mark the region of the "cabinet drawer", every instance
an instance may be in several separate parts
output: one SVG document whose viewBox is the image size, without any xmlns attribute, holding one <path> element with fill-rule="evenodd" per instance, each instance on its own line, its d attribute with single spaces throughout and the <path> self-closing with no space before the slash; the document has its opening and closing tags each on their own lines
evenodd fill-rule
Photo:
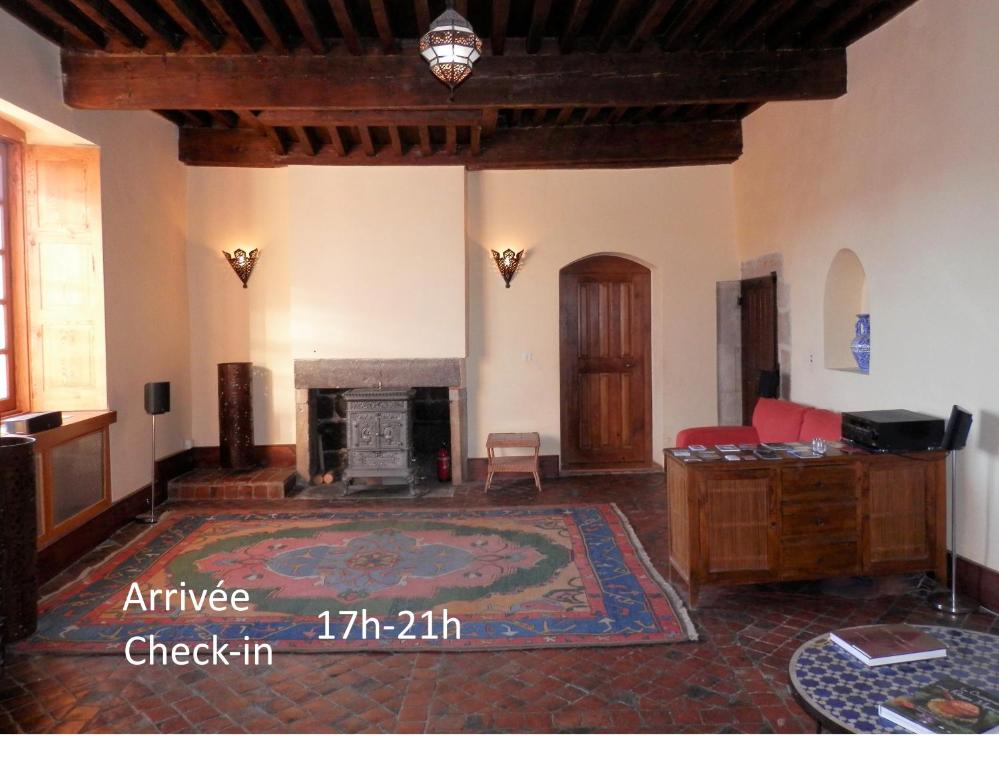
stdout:
<svg viewBox="0 0 999 768">
<path fill-rule="evenodd" d="M 857 498 L 857 480 L 853 466 L 824 466 L 785 468 L 781 470 L 782 500 L 785 504 L 808 503 L 832 503 L 852 501 Z"/>
<path fill-rule="evenodd" d="M 783 541 L 781 547 L 781 579 L 800 578 L 804 579 L 835 575 L 844 576 L 856 573 L 859 566 L 859 546 L 856 540 L 831 542 L 818 538 L 809 538 L 796 541 Z"/>
<path fill-rule="evenodd" d="M 858 530 L 857 523 L 857 508 L 853 501 L 834 504 L 809 504 L 783 505 L 782 511 L 781 532 L 782 537 L 815 536 L 849 534 L 856 536 Z"/>
</svg>

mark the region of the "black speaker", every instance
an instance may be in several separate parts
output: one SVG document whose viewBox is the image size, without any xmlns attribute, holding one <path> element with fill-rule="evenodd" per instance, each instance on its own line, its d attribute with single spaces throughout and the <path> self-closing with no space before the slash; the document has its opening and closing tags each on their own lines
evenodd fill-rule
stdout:
<svg viewBox="0 0 999 768">
<path fill-rule="evenodd" d="M 779 370 L 765 370 L 760 372 L 758 388 L 758 396 L 766 398 L 779 398 L 780 378 Z"/>
<path fill-rule="evenodd" d="M 965 447 L 973 419 L 972 415 L 958 406 L 954 405 L 947 423 L 943 442 L 941 447 L 947 451 L 959 450 Z"/>
<path fill-rule="evenodd" d="M 148 414 L 155 415 L 166 413 L 170 411 L 170 382 L 151 382 L 145 384 L 144 395 L 145 410 Z"/>
</svg>

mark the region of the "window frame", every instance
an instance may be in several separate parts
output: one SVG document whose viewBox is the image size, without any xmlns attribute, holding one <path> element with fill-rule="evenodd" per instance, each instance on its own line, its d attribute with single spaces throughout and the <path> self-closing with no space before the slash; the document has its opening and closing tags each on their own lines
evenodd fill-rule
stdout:
<svg viewBox="0 0 999 768">
<path fill-rule="evenodd" d="M 6 357 L 6 388 L 8 397 L 0 399 L 0 415 L 11 413 L 17 410 L 17 386 L 15 344 L 13 321 L 13 269 L 12 265 L 13 257 L 10 246 L 11 226 L 10 200 L 11 196 L 10 171 L 11 153 L 9 142 L 0 137 L 0 220 L 3 236 L 0 242 L 0 281 L 3 287 L 3 292 L 0 296 L 0 310 L 3 314 L 2 327 L 5 331 L 0 339 L 0 356 Z"/>
<path fill-rule="evenodd" d="M 4 185 L 3 203 L 0 213 L 3 218 L 5 252 L 3 260 L 5 295 L 0 311 L 4 312 L 8 348 L 3 351 L 8 357 L 9 396 L 0 402 L 0 416 L 5 417 L 30 410 L 29 391 L 26 378 L 28 371 L 27 362 L 26 297 L 24 293 L 23 204 L 23 161 L 27 138 L 21 129 L 0 117 L 0 145 L 5 156 L 0 184 Z"/>
</svg>

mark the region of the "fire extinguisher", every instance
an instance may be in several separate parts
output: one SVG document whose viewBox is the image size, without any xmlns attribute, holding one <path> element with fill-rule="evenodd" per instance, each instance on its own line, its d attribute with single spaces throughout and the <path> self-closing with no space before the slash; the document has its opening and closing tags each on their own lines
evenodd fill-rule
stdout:
<svg viewBox="0 0 999 768">
<path fill-rule="evenodd" d="M 440 482 L 449 482 L 451 479 L 451 458 L 448 450 L 446 446 L 442 445 L 440 449 L 437 453 L 437 477 Z"/>
</svg>

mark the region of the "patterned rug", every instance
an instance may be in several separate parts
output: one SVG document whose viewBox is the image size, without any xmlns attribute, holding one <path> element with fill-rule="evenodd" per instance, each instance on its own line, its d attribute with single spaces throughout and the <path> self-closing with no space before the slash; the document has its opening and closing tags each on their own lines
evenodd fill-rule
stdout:
<svg viewBox="0 0 999 768">
<path fill-rule="evenodd" d="M 166 645 L 210 642 L 213 636 L 228 643 L 266 642 L 276 651 L 334 652 L 339 651 L 472 650 L 669 643 L 696 639 L 696 633 L 676 593 L 653 568 L 623 515 L 612 504 L 564 507 L 491 509 L 474 511 L 376 510 L 219 514 L 172 513 L 101 564 L 43 601 L 37 634 L 22 645 L 25 651 L 121 652 L 128 638 L 152 636 Z M 122 610 L 135 582 L 147 601 L 152 589 L 176 588 L 210 592 L 221 582 L 232 596 L 245 589 L 249 610 L 215 612 L 171 605 L 169 610 Z M 460 640 L 454 622 L 445 626 L 443 615 L 460 620 Z M 329 626 L 319 615 L 329 611 Z M 412 619 L 409 632 L 398 637 Z"/>
</svg>

